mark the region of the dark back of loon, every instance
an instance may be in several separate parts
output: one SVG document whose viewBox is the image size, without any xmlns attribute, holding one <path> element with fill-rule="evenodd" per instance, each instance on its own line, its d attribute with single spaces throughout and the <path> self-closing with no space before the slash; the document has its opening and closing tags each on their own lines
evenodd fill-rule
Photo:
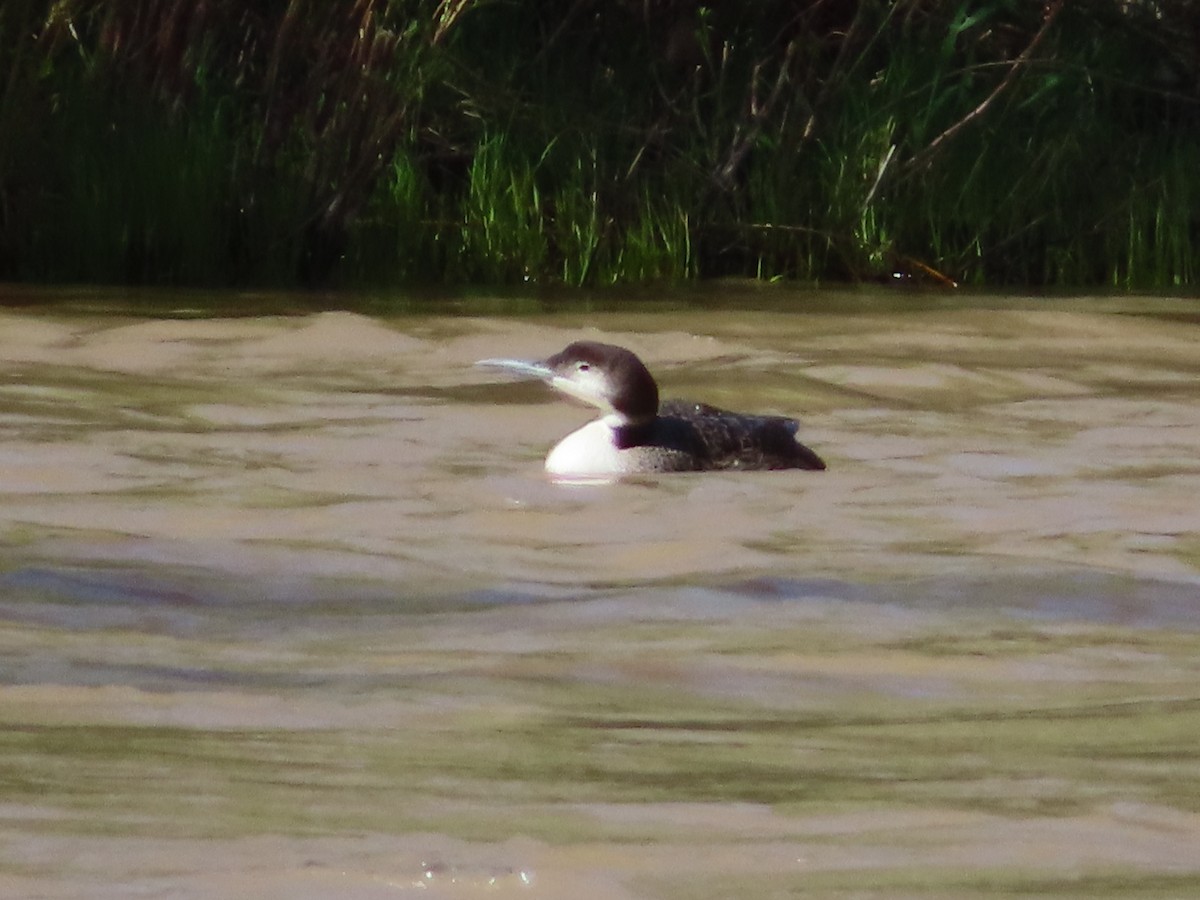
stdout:
<svg viewBox="0 0 1200 900">
<path fill-rule="evenodd" d="M 689 438 L 705 469 L 777 470 L 784 469 L 825 470 L 826 464 L 815 452 L 796 439 L 799 424 L 796 420 L 780 416 L 754 415 L 735 413 L 702 403 L 673 399 L 661 404 L 655 430 L 692 434 L 695 438 Z"/>
</svg>

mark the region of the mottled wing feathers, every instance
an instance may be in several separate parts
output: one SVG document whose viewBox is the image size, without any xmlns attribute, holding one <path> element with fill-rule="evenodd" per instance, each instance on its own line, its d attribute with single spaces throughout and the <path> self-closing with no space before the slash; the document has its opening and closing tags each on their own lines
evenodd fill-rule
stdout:
<svg viewBox="0 0 1200 900">
<path fill-rule="evenodd" d="M 800 423 L 787 417 L 739 414 L 701 403 L 669 399 L 659 408 L 660 422 L 682 423 L 695 434 L 698 442 L 703 447 L 708 469 L 799 469 L 822 470 L 827 467 L 818 455 L 795 439 Z M 672 431 L 680 426 L 671 424 Z"/>
</svg>

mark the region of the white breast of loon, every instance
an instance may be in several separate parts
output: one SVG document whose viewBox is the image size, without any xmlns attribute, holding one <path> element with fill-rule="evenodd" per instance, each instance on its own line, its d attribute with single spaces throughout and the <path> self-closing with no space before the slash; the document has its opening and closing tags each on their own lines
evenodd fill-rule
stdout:
<svg viewBox="0 0 1200 900">
<path fill-rule="evenodd" d="M 632 461 L 628 450 L 621 450 L 617 445 L 614 428 L 602 419 L 598 419 L 584 425 L 561 440 L 552 448 L 545 460 L 545 469 L 549 474 L 559 476 L 586 476 L 620 474 L 638 471 L 631 467 Z"/>
</svg>

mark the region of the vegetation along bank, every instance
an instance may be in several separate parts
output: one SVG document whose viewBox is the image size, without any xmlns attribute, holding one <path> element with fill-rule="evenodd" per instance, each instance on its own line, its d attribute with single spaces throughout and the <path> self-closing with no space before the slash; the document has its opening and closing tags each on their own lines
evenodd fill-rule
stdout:
<svg viewBox="0 0 1200 900">
<path fill-rule="evenodd" d="M 751 3 L 657 0 L 6 0 L 0 7 L 0 279 L 203 285 L 388 285 L 438 282 L 607 284 L 727 276 L 824 280 L 887 278 L 894 270 L 939 282 L 1177 290 L 1200 282 L 1200 5 L 1187 0 L 767 0 Z"/>
</svg>

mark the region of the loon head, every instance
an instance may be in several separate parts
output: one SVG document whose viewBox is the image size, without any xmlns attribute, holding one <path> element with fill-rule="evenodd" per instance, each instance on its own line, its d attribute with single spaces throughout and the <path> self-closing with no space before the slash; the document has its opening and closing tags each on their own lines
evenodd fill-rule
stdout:
<svg viewBox="0 0 1200 900">
<path fill-rule="evenodd" d="M 556 390 L 597 408 L 606 422 L 614 427 L 651 422 L 658 414 L 659 400 L 657 384 L 641 360 L 632 352 L 619 346 L 592 341 L 575 341 L 559 352 L 540 362 L 505 359 L 488 359 L 479 361 L 477 365 L 504 369 L 517 374 L 542 380 Z"/>
</svg>

